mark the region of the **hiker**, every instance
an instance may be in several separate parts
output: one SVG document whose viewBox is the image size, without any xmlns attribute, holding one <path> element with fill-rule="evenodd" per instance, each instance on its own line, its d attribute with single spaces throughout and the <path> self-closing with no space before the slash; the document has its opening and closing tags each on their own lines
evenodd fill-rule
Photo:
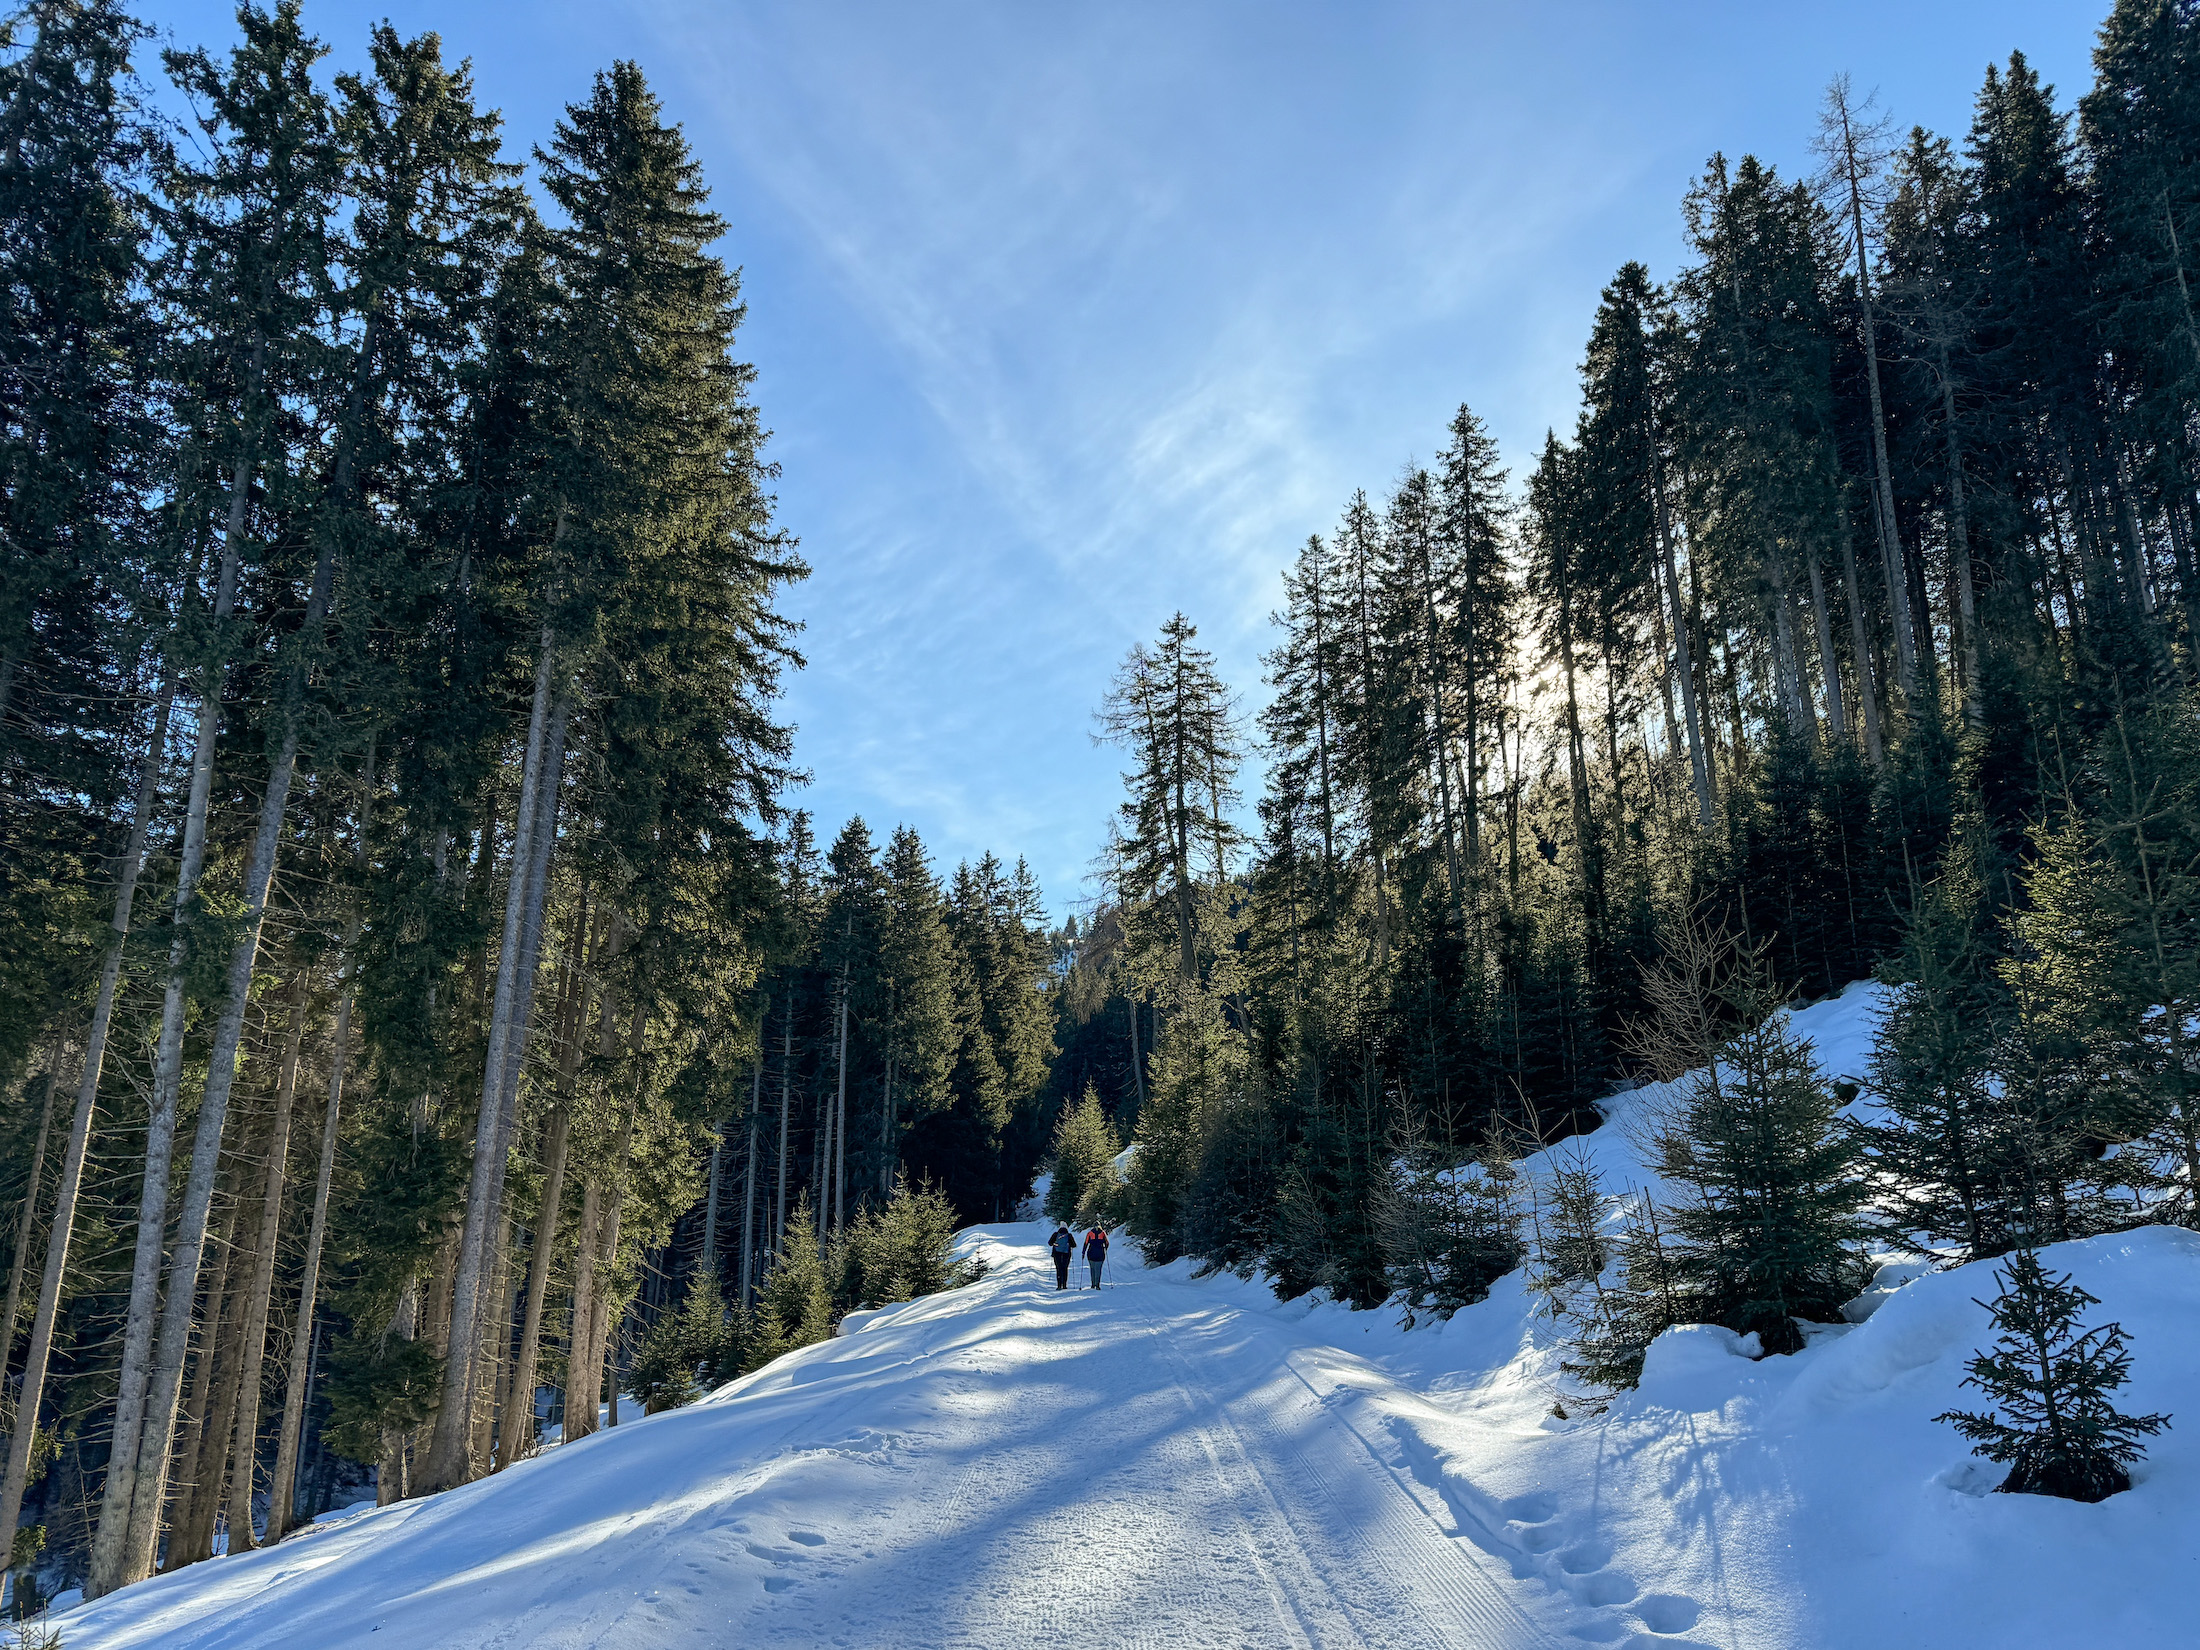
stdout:
<svg viewBox="0 0 2200 1650">
<path fill-rule="evenodd" d="M 1091 1288 L 1100 1289 L 1103 1268 L 1110 1241 L 1102 1229 L 1095 1227 L 1088 1232 L 1083 1245 L 1084 1255 L 1090 1266 L 1091 1276 Z"/>
<path fill-rule="evenodd" d="M 1055 1267 L 1058 1291 L 1066 1289 L 1069 1269 L 1077 1244 L 1077 1240 L 1064 1221 L 1058 1221 L 1057 1227 L 1047 1242 Z"/>
</svg>

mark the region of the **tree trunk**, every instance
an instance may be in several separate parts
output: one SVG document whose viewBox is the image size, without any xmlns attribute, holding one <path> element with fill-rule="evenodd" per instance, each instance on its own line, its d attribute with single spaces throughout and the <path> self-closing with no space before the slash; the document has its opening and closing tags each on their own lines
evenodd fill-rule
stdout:
<svg viewBox="0 0 2200 1650">
<path fill-rule="evenodd" d="M 613 1181 L 610 1199 L 600 1216 L 603 1229 L 598 1259 L 599 1275 L 594 1297 L 589 1340 L 587 1350 L 591 1366 L 601 1371 L 612 1349 L 608 1343 L 613 1324 L 609 1275 L 616 1264 L 626 1184 L 623 1174 Z M 613 1363 L 606 1382 L 607 1418 L 610 1425 L 617 1425 L 617 1367 Z M 622 1132 L 618 1162 L 624 1164 L 632 1133 L 633 1114 L 630 1110 L 626 1127 Z M 620 1304 L 619 1315 L 624 1316 L 624 1304 Z"/>
<path fill-rule="evenodd" d="M 1674 698 L 1673 685 L 1679 659 L 1672 646 L 1668 633 L 1662 587 L 1653 569 L 1653 600 L 1650 607 L 1653 624 L 1653 640 L 1660 663 L 1658 682 L 1663 729 L 1669 757 L 1676 761 L 1689 746 L 1684 740 Z M 1645 744 L 1647 748 L 1648 728 L 1645 724 Z"/>
<path fill-rule="evenodd" d="M 791 984 L 786 1014 L 783 1023 L 783 1052 L 780 1085 L 779 1128 L 773 1244 L 775 1250 L 783 1239 L 786 1227 L 786 1208 L 788 1187 L 791 1107 L 792 1032 L 795 1008 Z"/>
<path fill-rule="evenodd" d="M 381 1433 L 381 1449 L 377 1467 L 377 1506 L 385 1506 L 407 1497 L 407 1459 L 410 1434 L 390 1427 Z M 405 1287 L 384 1338 L 410 1342 L 416 1338 L 419 1309 L 419 1286 L 416 1279 Z"/>
<path fill-rule="evenodd" d="M 568 979 L 559 1013 L 560 1059 L 557 1100 L 546 1139 L 544 1179 L 531 1253 L 519 1347 L 515 1363 L 511 1400 L 506 1408 L 495 1465 L 499 1471 L 533 1450 L 533 1403 L 542 1316 L 556 1240 L 570 1140 L 571 1110 L 576 1093 L 588 988 L 583 970 L 589 913 L 584 896 L 568 960 Z"/>
<path fill-rule="evenodd" d="M 165 1485 L 197 1279 L 258 944 L 268 902 L 299 739 L 295 717 L 286 717 L 287 727 L 270 774 L 246 875 L 244 923 L 230 954 L 224 1007 L 215 1026 L 190 1163 L 170 1257 L 168 1287 L 135 1445 L 136 1466 L 124 1535 L 102 1573 L 97 1563 L 100 1543 L 95 1542 L 95 1574 L 103 1592 L 150 1574 L 159 1536 Z M 316 601 L 309 604 L 307 628 L 319 625 L 328 569 L 316 572 Z M 111 1496 L 102 1513 L 101 1530 L 125 1513 Z M 118 1458 L 130 1440 L 118 1432 Z"/>
<path fill-rule="evenodd" d="M 1960 656 L 1964 674 L 1963 704 L 1966 720 L 1975 725 L 1981 720 L 1978 641 L 1963 464 L 1958 435 L 1952 377 L 1945 340 L 1940 341 L 1938 351 L 1949 495 L 1948 554 L 1955 577 L 1961 636 Z"/>
<path fill-rule="evenodd" d="M 832 1137 L 832 1167 L 833 1229 L 837 1232 L 843 1228 L 845 1219 L 845 1175 L 847 1119 L 846 1094 L 848 1028 L 848 992 L 844 981 L 839 1008 L 839 1042 Z"/>
<path fill-rule="evenodd" d="M 248 1375 L 237 1403 L 233 1461 L 229 1551 L 249 1551 L 255 1544 L 252 1509 L 265 1338 L 276 1258 L 297 1072 L 305 1024 L 304 972 L 293 973 L 289 1021 L 278 1078 L 274 1112 L 269 1129 L 259 1231 L 253 1269 L 245 1295 L 241 1358 Z"/>
<path fill-rule="evenodd" d="M 533 1406 L 541 1322 L 562 1199 L 569 1144 L 570 1116 L 562 1105 L 551 1119 L 542 1197 L 530 1262 L 519 1349 L 496 1462 L 499 1471 L 533 1451 Z"/>
<path fill-rule="evenodd" d="M 881 1144 L 879 1174 L 879 1191 L 882 1199 L 891 1195 L 894 1164 L 893 1127 L 896 1115 L 894 1093 L 896 1058 L 890 1054 L 887 1060 L 883 1083 L 881 1113 Z"/>
<path fill-rule="evenodd" d="M 1813 552 L 1808 561 L 1815 635 L 1820 658 L 1829 738 L 1844 742 L 1849 738 L 1841 675 L 1835 649 L 1823 576 L 1817 555 Z"/>
<path fill-rule="evenodd" d="M 234 1235 L 243 1213 L 242 1198 L 232 1203 L 215 1244 L 215 1258 L 200 1317 L 199 1341 L 176 1452 L 180 1468 L 166 1568 L 171 1570 L 211 1555 L 212 1528 L 219 1497 L 227 1432 L 223 1419 L 234 1394 L 221 1388 L 220 1380 L 236 1362 L 234 1293 L 229 1282 L 234 1265 Z"/>
<path fill-rule="evenodd" d="M 755 1213 L 759 1121 L 763 1067 L 763 1029 L 769 1006 L 767 998 L 759 1020 L 759 1044 L 752 1074 L 752 1090 L 749 1108 L 744 1166 L 743 1213 L 740 1253 L 740 1304 L 745 1309 L 753 1304 Z"/>
<path fill-rule="evenodd" d="M 544 791 L 538 799 L 537 820 L 510 1033 L 506 1041 L 502 1099 L 499 1112 L 499 1145 L 493 1156 L 489 1202 L 498 1243 L 496 1285 L 487 1299 L 497 1317 L 482 1322 L 483 1370 L 492 1375 L 508 1357 L 511 1339 L 511 1301 L 507 1291 L 510 1223 L 504 1216 L 504 1186 L 512 1142 L 517 1137 L 518 1095 L 532 1023 L 532 1005 L 538 979 L 541 937 L 556 828 L 571 700 L 561 695 L 552 712 Z M 490 1416 L 495 1388 L 477 1376 L 474 1388 L 477 1417 L 474 1445 L 469 1453 L 468 1477 L 487 1469 L 493 1434 Z"/>
<path fill-rule="evenodd" d="M 51 1050 L 43 1077 L 40 1119 L 18 1223 L 14 1257 L 10 1270 L 4 1307 L 0 1307 L 0 1380 L 12 1358 L 15 1330 L 21 1307 L 21 1288 L 32 1238 L 54 1108 L 54 1101 L 64 1050 L 58 1040 Z"/>
<path fill-rule="evenodd" d="M 1705 720 L 1696 678 L 1696 661 L 1689 615 L 1679 584 L 1665 480 L 1653 448 L 1651 479 L 1655 521 L 1666 596 L 1672 606 L 1675 646 L 1684 715 L 1688 732 L 1692 787 L 1696 797 L 1699 828 L 1708 831 L 1714 823 L 1714 798 L 1705 737 Z"/>
<path fill-rule="evenodd" d="M 596 1291 L 596 1253 L 601 1213 L 601 1187 L 593 1173 L 586 1180 L 576 1235 L 572 1295 L 567 1342 L 567 1366 L 562 1438 L 566 1443 L 594 1432 L 595 1426 L 601 1368 L 600 1354 L 591 1358 Z"/>
<path fill-rule="evenodd" d="M 353 995 L 354 957 L 360 919 L 355 910 L 347 919 L 329 1077 L 312 1214 L 303 1264 L 299 1305 L 293 1320 L 293 1338 L 264 1538 L 269 1544 L 281 1540 L 291 1529 L 292 1502 L 306 1406 L 312 1380 L 314 1330 L 319 1270 L 327 1232 L 330 1185 L 338 1140 L 342 1098 L 348 1061 L 348 1036 Z"/>
<path fill-rule="evenodd" d="M 704 1226 L 697 1267 L 706 1274 L 715 1273 L 718 1247 L 718 1208 L 724 1144 L 724 1125 L 721 1121 L 714 1129 L 714 1137 L 707 1178 Z"/>
<path fill-rule="evenodd" d="M 160 1298 L 177 1106 L 181 1085 L 190 924 L 202 865 L 227 660 L 216 660 L 203 668 L 185 820 L 173 903 L 174 925 L 155 1053 L 132 1273 L 124 1323 L 110 1459 L 84 1590 L 94 1600 L 143 1572 L 133 1569 L 130 1529 Z M 218 629 L 233 613 L 253 461 L 249 443 L 233 464 L 230 503 L 212 616 Z M 251 360 L 255 371 L 264 359 L 264 342 L 255 338 Z"/>
<path fill-rule="evenodd" d="M 1861 207 L 1861 175 L 1856 141 L 1845 100 L 1840 105 L 1843 171 L 1848 188 L 1857 262 L 1857 286 L 1866 363 L 1876 485 L 1874 497 L 1896 645 L 1899 680 L 1906 707 L 1914 703 L 1918 687 L 1916 633 L 1912 624 L 1906 563 L 1897 525 L 1886 437 L 1866 234 Z"/>
<path fill-rule="evenodd" d="M 1463 879 L 1456 833 L 1448 763 L 1449 738 L 1444 713 L 1446 682 L 1436 638 L 1437 622 L 1432 559 L 1424 537 L 1421 552 L 1423 567 L 1423 616 L 1425 667 L 1429 672 L 1433 749 L 1437 778 L 1443 845 L 1453 915 L 1463 934 L 1465 928 Z"/>
<path fill-rule="evenodd" d="M 488 1285 L 484 1292 L 481 1332 L 476 1344 L 475 1409 L 469 1436 L 469 1459 L 475 1464 L 476 1474 L 490 1472 L 500 1413 L 498 1403 L 512 1337 L 513 1298 L 509 1283 L 512 1231 L 510 1221 L 500 1220 L 494 1237 Z"/>
<path fill-rule="evenodd" d="M 447 1360 L 428 1459 L 419 1477 L 424 1491 L 447 1488 L 471 1476 L 467 1450 L 472 1405 L 473 1347 L 478 1337 L 478 1301 L 490 1227 L 498 1212 L 490 1205 L 502 1152 L 506 1049 L 515 1032 L 514 1011 L 535 860 L 534 849 L 543 797 L 554 666 L 554 631 L 543 625 L 508 878 L 504 920 L 468 1192 L 453 1278 L 451 1352 Z"/>
<path fill-rule="evenodd" d="M 1872 662 L 1872 653 L 1857 575 L 1852 530 L 1846 508 L 1841 513 L 1839 528 L 1845 590 L 1849 615 L 1867 757 L 1875 771 L 1884 765 L 1884 751 L 1878 692 Z"/>
<path fill-rule="evenodd" d="M 269 772 L 245 879 L 244 923 L 230 953 L 223 1010 L 215 1025 L 189 1170 L 169 1264 L 169 1286 L 134 1444 L 135 1472 L 127 1502 L 116 1497 L 113 1465 L 86 1590 L 88 1599 L 150 1573 L 157 1541 L 191 1308 L 241 1033 L 300 740 L 300 713 L 307 684 L 307 660 L 302 653 L 290 666 L 282 691 L 281 739 Z M 324 528 L 300 628 L 302 639 L 321 630 L 333 593 L 337 534 Z M 116 1460 L 121 1461 L 134 1446 L 117 1413 Z M 345 490 L 348 455 L 340 452 L 334 490 Z M 118 1540 L 108 1541 L 108 1525 L 125 1522 Z"/>
<path fill-rule="evenodd" d="M 0 1479 L 0 1571 L 4 1571 L 15 1539 L 64 1277 L 100 1081 L 150 823 L 152 804 L 168 733 L 173 700 L 173 676 L 164 680 L 151 741 L 140 769 L 130 837 L 122 863 L 110 939 L 89 1030 L 48 1238 L 43 1274 L 12 1427 L 4 1479 Z"/>
</svg>

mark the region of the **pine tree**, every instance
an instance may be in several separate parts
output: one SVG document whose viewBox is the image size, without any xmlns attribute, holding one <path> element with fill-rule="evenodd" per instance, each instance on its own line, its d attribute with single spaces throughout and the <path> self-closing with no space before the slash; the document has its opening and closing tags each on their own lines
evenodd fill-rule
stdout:
<svg viewBox="0 0 2200 1650">
<path fill-rule="evenodd" d="M 1995 1275 L 2003 1290 L 1987 1308 L 2000 1335 L 1996 1347 L 1971 1359 L 1964 1384 L 1981 1390 L 2000 1407 L 1988 1412 L 1949 1411 L 1935 1417 L 1974 1441 L 1974 1453 L 2012 1468 L 1998 1490 L 2097 1502 L 2130 1487 L 2129 1466 L 2145 1456 L 2143 1440 L 2168 1428 L 2168 1415 L 2127 1416 L 2115 1409 L 2111 1395 L 2128 1380 L 2130 1356 L 2121 1326 L 2111 1323 L 2079 1331 L 2078 1316 L 2100 1302 L 2071 1279 L 2048 1275 L 2033 1250 L 2018 1250 Z"/>
</svg>

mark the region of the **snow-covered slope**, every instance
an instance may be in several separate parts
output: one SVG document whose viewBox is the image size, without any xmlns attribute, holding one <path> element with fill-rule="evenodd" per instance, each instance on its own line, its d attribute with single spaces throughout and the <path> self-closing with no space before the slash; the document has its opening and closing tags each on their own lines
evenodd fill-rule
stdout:
<svg viewBox="0 0 2200 1650">
<path fill-rule="evenodd" d="M 1916 1264 L 1883 1268 L 1894 1288 L 1865 1323 L 1824 1333 L 1797 1356 L 1748 1360 L 1730 1333 L 1709 1326 L 1671 1331 L 1652 1348 L 1640 1389 L 1587 1418 L 1561 1368 L 1561 1334 L 1516 1273 L 1448 1322 L 1402 1331 L 1389 1314 L 1302 1303 L 1265 1309 L 1294 1318 L 1302 1336 L 1351 1348 L 1382 1374 L 1372 1401 L 1410 1470 L 1442 1492 L 1462 1534 L 1505 1562 L 1528 1595 L 1578 1603 L 1569 1631 L 1591 1641 L 1751 1650 L 2033 1650 L 2113 1644 L 2123 1650 L 2200 1644 L 2192 1607 L 2200 1563 L 2200 1236 L 2152 1227 L 2126 1236 L 2053 1246 L 2042 1257 L 2102 1300 L 2087 1321 L 2121 1320 L 2133 1340 L 2133 1378 L 2119 1400 L 2131 1412 L 2179 1412 L 2126 1493 L 2097 1506 L 1989 1493 L 2002 1476 L 1933 1415 L 1986 1405 L 1962 1384 L 1965 1362 L 1992 1337 L 1980 1298 L 1998 1293 L 1990 1263 L 1919 1277 Z M 1655 1085 L 1614 1099 L 1606 1127 L 1522 1163 L 1531 1175 L 1568 1156 L 1597 1164 L 1609 1193 L 1657 1183 L 1637 1153 L 1641 1117 L 1664 1097 Z M 1885 989 L 1865 982 L 1792 1016 L 1832 1078 L 1864 1072 Z M 1254 1310 L 1260 1286 L 1224 1277 L 1207 1287 Z M 1572 1405 L 1568 1421 L 1549 1413 L 1561 1398 Z"/>
<path fill-rule="evenodd" d="M 944 1646 L 1050 1650 L 1127 1646 L 1526 1646 L 1563 1642 L 1759 1650 L 2188 1645 L 2200 1547 L 2200 1239 L 2159 1229 L 2050 1250 L 2133 1335 L 2132 1408 L 2182 1413 L 2129 1492 L 2096 1507 L 1984 1493 L 1995 1480 L 1932 1415 L 1962 1401 L 1962 1362 L 1984 1337 L 1988 1268 L 1963 1268 L 1902 1286 L 1868 1321 L 1791 1357 L 1749 1361 L 1722 1330 L 1676 1330 L 1654 1346 L 1642 1387 L 1596 1418 L 1554 1419 L 1561 1349 L 1517 1275 L 1447 1323 L 1404 1332 L 1391 1314 L 1275 1299 L 1260 1283 L 1120 1262 L 1106 1291 L 1056 1294 L 1034 1224 L 965 1233 L 996 1269 L 973 1288 L 859 1317 L 839 1340 L 796 1354 L 684 1411 L 621 1426 L 449 1495 L 338 1520 L 268 1552 L 207 1562 L 58 1619 L 70 1650 L 388 1647 Z M 1864 986 L 1796 1017 L 1834 1074 L 1862 1069 L 1878 991 Z M 1643 1177 L 1628 1147 L 1627 1116 L 1655 1093 L 1618 1101 L 1613 1126 L 1556 1150 L 1595 1155 L 1614 1189 Z"/>
</svg>

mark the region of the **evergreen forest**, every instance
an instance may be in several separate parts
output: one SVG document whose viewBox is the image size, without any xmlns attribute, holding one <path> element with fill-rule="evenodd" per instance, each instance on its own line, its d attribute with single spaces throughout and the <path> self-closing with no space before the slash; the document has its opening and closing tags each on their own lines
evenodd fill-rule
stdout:
<svg viewBox="0 0 2200 1650">
<path fill-rule="evenodd" d="M 1509 463 L 1469 406 L 1285 559 L 1262 680 L 1230 682 L 1181 612 L 1092 687 L 1124 784 L 1082 905 L 1060 924 L 1015 847 L 946 869 L 910 827 L 815 829 L 780 694 L 802 646 L 783 600 L 810 568 L 778 510 L 733 253 L 689 144 L 630 61 L 603 70 L 547 133 L 510 135 L 435 37 L 375 31 L 365 72 L 331 74 L 296 0 L 244 4 L 223 50 L 164 46 L 115 0 L 29 0 L 0 27 L 0 1253 L 7 1257 L 0 1534 L 18 1606 L 60 1582 L 100 1593 L 284 1534 L 356 1493 L 388 1502 L 461 1484 L 618 1419 L 622 1391 L 658 1408 L 829 1334 L 839 1315 L 964 1282 L 953 1230 L 1016 1217 L 1047 1168 L 1046 1211 L 1299 1293 L 1443 1316 L 1519 1265 L 1573 1303 L 1584 1380 L 1625 1386 L 1660 1328 L 1711 1320 L 1786 1351 L 1866 1282 L 1871 1245 L 1986 1259 L 2066 1239 L 2200 1214 L 2200 2 L 2116 0 L 2075 97 L 2013 57 L 1986 70 L 1967 131 L 1903 130 L 1841 77 L 1814 112 L 1807 174 L 1714 154 L 1678 204 L 1686 255 L 1670 282 L 1628 262 L 1585 322 L 1578 423 Z M 1561 1185 L 1523 1214 L 1513 1158 L 1592 1127 L 1614 1089 L 1689 1072 L 1655 1142 L 1676 1206 L 1636 1197 L 1616 1238 L 1597 1211 L 1629 1188 Z M 1779 1010 L 1875 976 L 1893 988 L 1862 1115 L 1785 1031 Z"/>
</svg>

